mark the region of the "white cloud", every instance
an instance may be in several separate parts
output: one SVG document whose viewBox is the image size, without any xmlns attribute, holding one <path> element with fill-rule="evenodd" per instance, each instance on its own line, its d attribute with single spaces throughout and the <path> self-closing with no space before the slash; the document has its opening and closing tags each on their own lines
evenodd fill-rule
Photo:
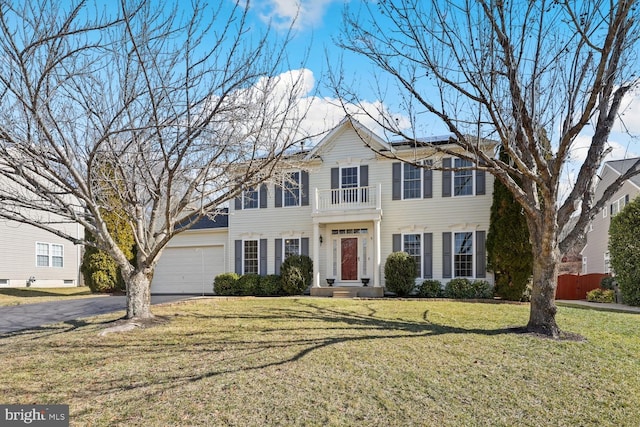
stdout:
<svg viewBox="0 0 640 427">
<path fill-rule="evenodd" d="M 616 132 L 624 133 L 628 132 L 635 136 L 640 135 L 640 87 L 637 87 L 624 98 L 620 108 L 619 117 L 614 125 L 613 131 Z"/>
<path fill-rule="evenodd" d="M 259 15 L 262 20 L 273 25 L 278 28 L 287 28 L 294 22 L 294 28 L 299 29 L 317 26 L 322 20 L 328 7 L 333 3 L 339 2 L 336 0 L 261 0 L 256 2 L 254 7 L 257 9 Z"/>
</svg>

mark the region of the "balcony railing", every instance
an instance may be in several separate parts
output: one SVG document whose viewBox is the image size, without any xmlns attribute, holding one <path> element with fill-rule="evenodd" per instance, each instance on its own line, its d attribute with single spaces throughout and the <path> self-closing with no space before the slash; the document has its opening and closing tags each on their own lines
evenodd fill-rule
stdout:
<svg viewBox="0 0 640 427">
<path fill-rule="evenodd" d="M 313 212 L 323 212 L 347 210 L 368 209 L 381 209 L 381 184 L 375 186 L 359 187 L 335 189 L 315 189 L 314 199 Z"/>
</svg>

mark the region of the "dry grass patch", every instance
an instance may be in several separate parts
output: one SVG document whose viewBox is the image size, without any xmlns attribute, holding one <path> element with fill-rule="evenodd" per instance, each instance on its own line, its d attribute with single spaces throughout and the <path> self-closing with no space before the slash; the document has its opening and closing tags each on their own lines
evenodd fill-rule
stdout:
<svg viewBox="0 0 640 427">
<path fill-rule="evenodd" d="M 586 337 L 586 342 L 554 341 L 511 332 L 511 327 L 527 322 L 528 306 L 448 302 L 381 300 L 342 300 L 303 298 L 221 300 L 214 298 L 153 308 L 156 314 L 171 318 L 169 323 L 119 334 L 97 335 L 116 315 L 97 317 L 70 331 L 67 325 L 1 339 L 0 352 L 4 367 L 0 374 L 0 394 L 10 403 L 69 403 L 72 425 L 112 426 L 153 425 L 226 425 L 249 426 L 276 425 L 423 425 L 446 426 L 475 425 L 506 426 L 521 425 L 634 425 L 640 417 L 639 316 L 561 308 L 558 317 L 561 327 Z"/>
<path fill-rule="evenodd" d="M 99 296 L 104 294 L 93 294 L 88 287 L 73 287 L 51 288 L 41 288 L 25 287 L 23 288 L 0 288 L 0 306 L 8 306 L 62 300 L 83 298 Z"/>
</svg>

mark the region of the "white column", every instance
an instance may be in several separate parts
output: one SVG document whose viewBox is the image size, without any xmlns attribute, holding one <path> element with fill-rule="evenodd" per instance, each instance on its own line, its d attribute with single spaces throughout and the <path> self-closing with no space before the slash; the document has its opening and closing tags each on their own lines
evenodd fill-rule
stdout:
<svg viewBox="0 0 640 427">
<path fill-rule="evenodd" d="M 381 285 L 380 262 L 381 264 L 380 232 L 381 234 L 380 220 L 376 219 L 374 222 L 374 261 L 373 259 L 374 269 L 373 282 L 375 287 L 380 287 Z"/>
<path fill-rule="evenodd" d="M 319 224 L 314 222 L 313 227 L 313 270 L 314 274 L 313 279 L 313 287 L 320 287 L 320 270 L 319 259 L 320 245 L 319 241 L 320 237 Z"/>
</svg>

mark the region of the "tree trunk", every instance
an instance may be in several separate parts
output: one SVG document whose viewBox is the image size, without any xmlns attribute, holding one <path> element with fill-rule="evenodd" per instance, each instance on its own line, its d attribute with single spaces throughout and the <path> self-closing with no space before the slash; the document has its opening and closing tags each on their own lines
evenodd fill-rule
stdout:
<svg viewBox="0 0 640 427">
<path fill-rule="evenodd" d="M 535 255 L 533 266 L 533 281 L 530 310 L 530 316 L 527 328 L 528 331 L 542 334 L 556 338 L 558 338 L 560 332 L 555 319 L 557 308 L 555 304 L 555 295 L 557 284 L 557 266 L 559 255 L 557 246 L 550 243 L 546 245 L 540 243 L 536 244 L 537 239 L 533 239 L 533 247 Z"/>
<path fill-rule="evenodd" d="M 129 319 L 141 319 L 152 318 L 153 316 L 150 309 L 151 304 L 150 289 L 151 282 L 150 278 L 152 275 L 147 273 L 144 271 L 135 270 L 130 274 L 126 280 L 127 288 L 127 312 L 126 317 Z"/>
</svg>

